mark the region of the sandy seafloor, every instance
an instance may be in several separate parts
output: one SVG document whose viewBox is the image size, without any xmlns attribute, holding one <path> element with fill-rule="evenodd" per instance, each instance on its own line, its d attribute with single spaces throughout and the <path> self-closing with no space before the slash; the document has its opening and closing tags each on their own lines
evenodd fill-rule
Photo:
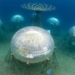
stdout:
<svg viewBox="0 0 75 75">
<path fill-rule="evenodd" d="M 69 51 L 65 49 L 61 49 L 61 47 L 59 50 L 59 45 L 62 43 L 60 41 L 61 37 L 57 37 L 56 39 L 55 37 L 56 47 L 55 52 L 57 60 L 58 66 L 55 71 L 53 68 L 54 72 L 53 75 L 75 75 L 75 59 L 74 59 L 71 57 L 72 55 L 71 53 L 71 56 L 70 55 Z M 5 58 L 9 50 L 10 46 L 10 41 L 8 42 L 7 40 L 3 40 L 7 42 L 3 42 L 1 39 L 0 48 L 0 75 L 22 75 L 21 72 L 17 71 L 16 73 L 13 73 L 10 67 L 10 64 L 5 61 Z M 69 56 L 67 55 L 69 52 Z M 36 75 L 38 74 L 33 74 Z M 24 75 L 26 75 L 25 73 Z"/>
</svg>

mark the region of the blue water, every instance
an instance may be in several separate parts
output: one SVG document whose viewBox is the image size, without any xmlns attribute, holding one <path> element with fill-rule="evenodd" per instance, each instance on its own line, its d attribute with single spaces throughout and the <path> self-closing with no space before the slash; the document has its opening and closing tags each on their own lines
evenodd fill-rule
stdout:
<svg viewBox="0 0 75 75">
<path fill-rule="evenodd" d="M 17 75 L 21 75 L 21 74 L 18 74 L 20 73 L 16 71 L 17 73 L 12 73 L 12 70 L 11 70 L 8 62 L 8 66 L 7 63 L 4 61 L 6 60 L 4 60 L 8 50 L 10 49 L 10 45 L 11 39 L 13 35 L 13 33 L 10 34 L 10 31 L 13 31 L 10 29 L 11 25 L 11 17 L 14 15 L 18 14 L 22 15 L 25 19 L 26 24 L 23 26 L 29 26 L 31 22 L 31 17 L 34 12 L 35 11 L 24 9 L 20 6 L 25 3 L 26 4 L 31 3 L 35 3 L 37 2 L 42 4 L 43 3 L 47 3 L 45 4 L 51 5 L 57 8 L 55 9 L 57 10 L 49 11 L 45 11 L 47 12 L 42 11 L 41 13 L 42 23 L 44 25 L 42 25 L 44 29 L 48 29 L 48 25 L 46 23 L 48 18 L 51 17 L 55 17 L 59 19 L 60 23 L 60 29 L 61 31 L 59 32 L 66 32 L 64 33 L 65 35 L 67 31 L 68 32 L 71 27 L 75 25 L 75 0 L 0 0 L 0 19 L 2 20 L 3 24 L 6 29 L 7 30 L 1 30 L 0 33 L 1 31 L 0 38 L 0 59 L 1 57 L 0 62 L 0 75 L 13 75 L 11 74 Z M 75 73 L 75 57 L 73 57 L 75 54 L 74 54 L 75 52 L 71 51 L 70 52 L 68 48 L 67 50 L 65 49 L 58 49 L 58 45 L 59 46 L 61 42 L 60 41 L 61 36 L 58 36 L 58 38 L 55 38 L 53 37 L 55 44 L 55 48 L 56 48 L 55 52 L 57 56 L 56 55 L 58 62 L 58 69 L 56 69 L 58 71 L 54 71 L 54 74 L 52 75 L 56 74 L 54 75 L 74 75 Z M 54 69 L 51 70 L 49 69 L 45 72 L 45 75 L 46 75 L 46 73 L 48 70 L 49 75 Z M 73 42 L 73 45 L 75 45 L 75 42 Z M 50 31 L 49 29 L 48 31 Z M 4 39 L 3 37 L 4 35 Z M 23 75 L 25 74 L 22 74 L 22 75 Z M 25 72 L 25 69 L 24 70 Z"/>
<path fill-rule="evenodd" d="M 49 17 L 57 17 L 60 21 L 61 25 L 61 29 L 65 28 L 64 29 L 64 30 L 68 30 L 69 28 L 75 24 L 75 1 L 73 0 L 0 0 L 0 18 L 3 22 L 7 22 L 5 21 L 9 22 L 11 17 L 13 16 L 11 15 L 18 14 L 22 14 L 26 19 L 28 23 L 29 21 L 31 16 L 33 12 L 33 11 L 28 10 L 21 8 L 21 5 L 25 3 L 36 3 L 36 2 L 40 3 L 44 3 L 55 6 L 56 8 L 56 10 L 52 11 L 42 12 L 43 27 L 45 28 L 46 27 L 47 29 L 47 25 L 45 25 L 46 22 Z"/>
</svg>

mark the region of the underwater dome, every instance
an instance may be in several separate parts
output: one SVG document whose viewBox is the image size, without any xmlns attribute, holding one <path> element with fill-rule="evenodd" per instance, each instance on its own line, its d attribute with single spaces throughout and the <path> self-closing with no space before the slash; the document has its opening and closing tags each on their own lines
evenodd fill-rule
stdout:
<svg viewBox="0 0 75 75">
<path fill-rule="evenodd" d="M 12 22 L 18 22 L 16 23 L 23 22 L 24 21 L 24 17 L 20 15 L 14 15 L 11 19 Z"/>
<path fill-rule="evenodd" d="M 74 26 L 70 28 L 69 33 L 70 40 L 72 45 L 75 46 L 75 26 Z"/>
<path fill-rule="evenodd" d="M 0 26 L 2 26 L 2 24 L 3 24 L 1 20 L 0 21 Z"/>
<path fill-rule="evenodd" d="M 50 17 L 47 21 L 48 24 L 51 25 L 55 26 L 59 26 L 60 23 L 58 19 L 53 17 L 51 19 Z"/>
<path fill-rule="evenodd" d="M 52 37 L 47 31 L 42 28 L 34 26 L 28 26 L 30 27 L 26 27 L 21 29 L 16 32 L 12 38 L 11 43 L 11 52 L 14 57 L 19 60 L 23 62 L 30 63 L 36 63 L 41 62 L 48 59 L 53 53 L 54 51 L 54 41 Z"/>
<path fill-rule="evenodd" d="M 75 26 L 74 26 L 70 28 L 69 32 L 70 36 L 73 36 L 74 38 L 75 34 Z"/>
</svg>

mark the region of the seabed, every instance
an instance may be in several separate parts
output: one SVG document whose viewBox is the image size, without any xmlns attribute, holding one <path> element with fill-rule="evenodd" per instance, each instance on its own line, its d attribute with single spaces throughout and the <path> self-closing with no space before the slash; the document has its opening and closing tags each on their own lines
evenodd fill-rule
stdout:
<svg viewBox="0 0 75 75">
<path fill-rule="evenodd" d="M 31 72 L 31 75 L 46 75 L 46 71 L 47 69 L 46 70 L 45 69 L 43 70 L 44 71 L 44 73 L 39 72 L 42 71 L 43 68 L 41 66 L 39 70 L 39 66 L 38 66 L 35 63 L 36 67 L 33 65 L 30 66 L 30 65 L 27 65 L 23 63 L 24 64 L 23 66 L 19 65 L 19 64 L 21 64 L 22 62 L 17 62 L 19 66 L 16 65 L 14 63 L 13 60 L 9 60 L 8 62 L 5 60 L 6 59 L 6 57 L 9 51 L 10 48 L 10 41 L 7 42 L 5 39 L 3 42 L 0 43 L 0 75 L 30 75 L 29 72 Z M 56 45 L 55 54 L 56 55 L 57 62 L 54 62 L 58 64 L 58 66 L 57 67 L 51 67 L 50 69 L 52 69 L 53 72 L 52 75 L 74 75 L 75 74 L 75 59 L 72 57 L 72 53 L 67 48 L 59 48 L 60 41 L 59 41 L 62 37 L 53 38 L 55 39 L 55 45 Z M 33 70 L 33 71 L 36 70 L 36 67 L 38 68 L 38 71 L 35 71 L 35 73 L 32 73 L 32 71 L 31 70 Z M 52 65 L 49 65 L 49 66 L 47 65 L 48 67 L 54 65 L 54 63 Z M 27 72 L 27 74 L 25 74 L 25 70 L 28 70 L 26 71 Z M 27 67 L 27 69 L 23 67 L 25 65 L 25 67 Z M 33 69 L 31 69 L 31 66 L 33 66 Z M 19 61 L 15 59 L 15 61 Z M 10 63 L 13 62 L 13 64 Z M 0 40 L 1 42 L 2 40 Z M 67 53 L 69 53 L 69 55 Z M 73 54 L 74 57 L 74 54 Z M 49 63 L 49 61 L 48 62 Z M 13 66 L 13 65 L 15 65 Z M 6 41 L 6 42 L 5 41 Z M 12 56 L 11 56 L 12 57 Z M 50 61 L 51 62 L 51 61 Z M 30 71 L 29 70 L 30 70 Z"/>
</svg>

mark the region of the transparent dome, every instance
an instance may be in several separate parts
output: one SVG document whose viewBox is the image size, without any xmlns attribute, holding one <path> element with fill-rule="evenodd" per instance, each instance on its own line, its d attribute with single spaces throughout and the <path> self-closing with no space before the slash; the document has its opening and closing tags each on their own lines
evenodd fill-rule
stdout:
<svg viewBox="0 0 75 75">
<path fill-rule="evenodd" d="M 40 62 L 45 60 L 51 56 L 54 50 L 54 42 L 52 36 L 45 30 L 39 27 L 31 26 L 23 28 L 16 32 L 11 41 L 11 52 L 14 56 L 14 57 L 23 62 L 36 63 Z"/>
<path fill-rule="evenodd" d="M 75 26 L 74 26 L 70 28 L 69 32 L 70 36 L 71 36 L 75 37 Z"/>
<path fill-rule="evenodd" d="M 58 26 L 60 22 L 59 21 L 57 18 L 51 17 L 53 18 L 49 18 L 47 21 L 48 24 Z"/>
<path fill-rule="evenodd" d="M 24 20 L 24 18 L 20 15 L 15 15 L 11 18 L 11 22 L 18 22 L 16 23 L 20 22 L 23 22 Z"/>
<path fill-rule="evenodd" d="M 75 47 L 75 26 L 74 26 L 70 28 L 69 33 L 70 41 L 73 47 L 74 45 Z"/>
<path fill-rule="evenodd" d="M 0 26 L 2 26 L 2 24 L 3 24 L 1 20 L 0 21 Z"/>
</svg>

